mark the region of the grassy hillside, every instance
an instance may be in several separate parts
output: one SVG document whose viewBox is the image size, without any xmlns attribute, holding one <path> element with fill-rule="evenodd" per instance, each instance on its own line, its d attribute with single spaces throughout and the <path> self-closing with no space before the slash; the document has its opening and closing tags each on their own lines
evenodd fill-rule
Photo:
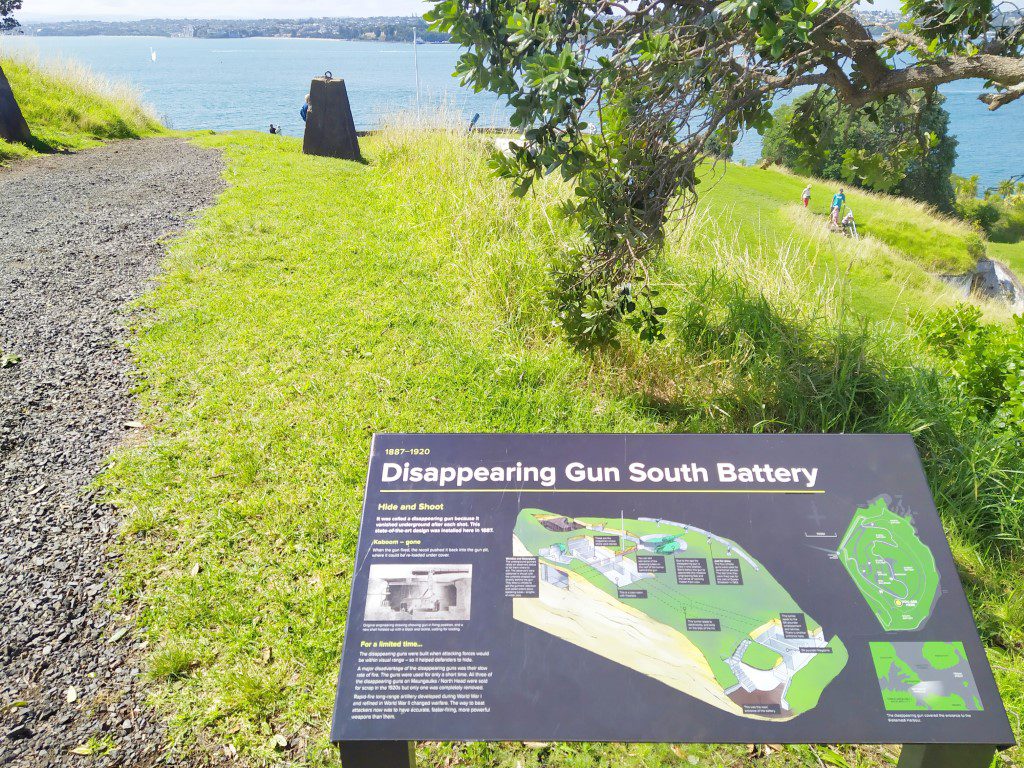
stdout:
<svg viewBox="0 0 1024 768">
<path fill-rule="evenodd" d="M 163 130 L 153 111 L 143 104 L 137 93 L 129 87 L 111 83 L 81 65 L 69 62 L 42 64 L 29 58 L 8 56 L 0 48 L 0 63 L 35 139 L 32 147 L 0 141 L 0 163 L 37 153 L 82 149 L 110 139 L 136 138 L 158 134 Z"/>
<path fill-rule="evenodd" d="M 1001 261 L 1006 264 L 1024 281 L 1024 242 L 1019 243 L 988 243 L 988 255 L 992 258 Z"/>
<path fill-rule="evenodd" d="M 123 598 L 137 601 L 150 646 L 149 673 L 176 745 L 236 751 L 247 764 L 335 765 L 326 737 L 341 646 L 370 435 L 376 431 L 826 431 L 914 433 L 1007 704 L 1019 713 L 1024 702 L 1024 592 L 1020 588 L 1024 485 L 1020 444 L 974 419 L 922 348 L 909 313 L 951 300 L 921 267 L 960 264 L 964 254 L 940 242 L 905 254 L 880 241 L 855 243 L 816 232 L 793 205 L 803 184 L 783 174 L 736 168 L 707 196 L 695 226 L 679 232 L 656 275 L 670 312 L 667 341 L 650 347 L 627 338 L 621 349 L 584 354 L 569 347 L 553 329 L 545 301 L 547 264 L 579 236 L 555 211 L 562 191 L 553 181 L 521 201 L 487 173 L 485 147 L 459 133 L 389 130 L 364 142 L 366 165 L 302 156 L 297 140 L 251 134 L 203 138 L 227 153 L 230 188 L 191 234 L 174 244 L 161 285 L 143 302 L 149 310 L 133 344 L 150 442 L 123 450 L 106 473 L 103 484 L 128 516 L 122 550 Z M 743 746 L 421 744 L 422 765 L 507 768 L 737 764 L 748 755 Z M 794 747 L 770 754 L 763 766 L 878 765 L 893 763 L 894 750 Z M 880 201 L 858 195 L 851 199 L 868 232 L 888 233 Z M 913 213 L 928 231 L 905 242 L 938 242 L 949 224 L 926 219 Z"/>
<path fill-rule="evenodd" d="M 778 168 L 763 169 L 730 165 L 727 172 L 706 179 L 701 208 L 712 227 L 712 239 L 731 238 L 731 248 L 755 251 L 772 244 L 779 248 L 802 246 L 818 278 L 825 279 L 838 270 L 847 277 L 851 300 L 861 313 L 878 318 L 906 319 L 908 310 L 919 311 L 956 302 L 956 296 L 933 275 L 937 273 L 961 273 L 969 270 L 986 250 L 981 237 L 964 223 L 936 215 L 924 205 L 908 200 L 846 187 L 847 205 L 854 212 L 861 240 L 856 243 L 828 231 L 827 224 L 831 198 L 840 185 L 833 182 L 813 181 L 811 204 L 805 211 L 799 198 L 808 180 Z"/>
</svg>

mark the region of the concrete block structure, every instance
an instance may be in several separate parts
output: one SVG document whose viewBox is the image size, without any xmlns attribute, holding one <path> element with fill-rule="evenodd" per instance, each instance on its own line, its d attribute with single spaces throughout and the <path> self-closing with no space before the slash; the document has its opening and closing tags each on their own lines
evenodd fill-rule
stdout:
<svg viewBox="0 0 1024 768">
<path fill-rule="evenodd" d="M 10 142 L 29 143 L 32 139 L 29 127 L 26 122 L 3 70 L 0 67 L 0 139 Z"/>
<path fill-rule="evenodd" d="M 352 113 L 344 80 L 333 78 L 328 72 L 324 77 L 313 78 L 310 88 L 310 108 L 307 115 L 303 145 L 304 154 L 358 161 L 362 159 Z"/>
</svg>

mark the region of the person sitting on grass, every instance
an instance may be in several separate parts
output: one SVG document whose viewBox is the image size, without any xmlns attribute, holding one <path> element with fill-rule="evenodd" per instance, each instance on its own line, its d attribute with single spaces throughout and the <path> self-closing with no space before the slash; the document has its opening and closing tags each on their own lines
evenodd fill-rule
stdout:
<svg viewBox="0 0 1024 768">
<path fill-rule="evenodd" d="M 303 121 L 306 122 L 308 114 L 311 108 L 311 99 L 309 94 L 307 94 L 304 99 L 304 103 L 300 109 L 300 115 Z"/>
<path fill-rule="evenodd" d="M 834 196 L 832 201 L 830 218 L 833 226 L 839 227 L 839 216 L 842 208 L 845 203 L 846 197 L 843 189 L 841 188 Z"/>
<path fill-rule="evenodd" d="M 804 189 L 802 193 L 802 200 L 804 208 L 808 208 L 810 199 L 811 191 L 811 186 L 809 183 Z"/>
</svg>

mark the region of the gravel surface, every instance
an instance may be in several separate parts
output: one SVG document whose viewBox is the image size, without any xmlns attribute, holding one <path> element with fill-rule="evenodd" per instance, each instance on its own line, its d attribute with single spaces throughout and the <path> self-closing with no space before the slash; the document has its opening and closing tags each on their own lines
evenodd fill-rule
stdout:
<svg viewBox="0 0 1024 768">
<path fill-rule="evenodd" d="M 87 487 L 117 443 L 141 435 L 130 393 L 130 357 L 123 346 L 126 303 L 143 293 L 164 255 L 159 238 L 187 227 L 197 209 L 210 204 L 223 186 L 220 155 L 173 138 L 120 142 L 77 154 L 45 157 L 0 172 L 0 671 L 0 766 L 148 766 L 164 759 L 162 729 L 146 706 L 140 668 L 142 645 L 130 631 L 131 617 L 106 611 L 105 604 L 116 573 L 108 549 L 120 523 L 115 509 L 94 502 Z M 92 757 L 72 753 L 85 745 L 92 749 Z"/>
</svg>

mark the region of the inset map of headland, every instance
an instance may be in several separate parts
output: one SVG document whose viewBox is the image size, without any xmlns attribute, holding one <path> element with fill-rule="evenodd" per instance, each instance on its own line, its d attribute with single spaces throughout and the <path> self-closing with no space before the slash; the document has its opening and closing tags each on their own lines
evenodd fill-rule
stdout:
<svg viewBox="0 0 1024 768">
<path fill-rule="evenodd" d="M 915 630 L 922 627 L 930 615 L 938 595 L 939 575 L 932 552 L 919 538 L 909 518 L 894 513 L 883 496 L 856 512 L 837 550 L 841 561 L 885 631 Z"/>
<path fill-rule="evenodd" d="M 821 694 L 847 663 L 847 650 L 838 636 L 831 636 L 806 613 L 762 565 L 735 542 L 686 523 L 644 517 L 636 518 L 565 517 L 538 509 L 523 509 L 518 516 L 513 536 L 513 554 L 538 557 L 539 577 L 538 597 L 514 599 L 513 618 L 625 666 L 732 714 L 757 719 L 788 720 L 817 706 Z"/>
<path fill-rule="evenodd" d="M 984 709 L 962 642 L 871 642 L 870 647 L 882 694 L 883 702 L 887 711 L 980 711 Z"/>
</svg>

